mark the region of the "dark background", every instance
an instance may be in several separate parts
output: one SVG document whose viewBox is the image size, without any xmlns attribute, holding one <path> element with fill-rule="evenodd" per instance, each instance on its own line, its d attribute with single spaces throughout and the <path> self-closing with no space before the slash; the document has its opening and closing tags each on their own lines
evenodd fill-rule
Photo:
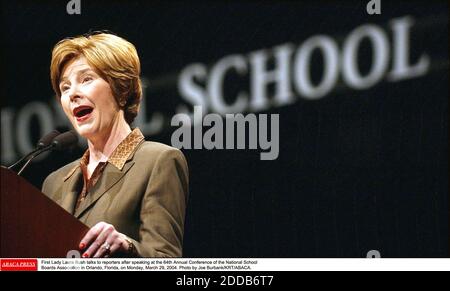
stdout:
<svg viewBox="0 0 450 291">
<path fill-rule="evenodd" d="M 392 18 L 410 15 L 417 20 L 413 30 L 411 58 L 416 60 L 424 51 L 432 58 L 432 69 L 424 76 L 394 83 L 383 81 L 366 90 L 336 89 L 320 100 L 310 102 L 299 97 L 294 104 L 264 112 L 280 114 L 280 155 L 276 161 L 259 161 L 259 151 L 229 150 L 183 150 L 188 160 L 190 169 L 190 195 L 186 221 L 184 255 L 191 257 L 365 257 L 369 250 L 378 249 L 383 257 L 447 257 L 449 253 L 448 174 L 448 7 L 447 1 L 382 1 L 382 15 L 368 16 L 365 9 L 367 1 L 242 1 L 215 1 L 197 2 L 171 1 L 82 1 L 82 15 L 67 15 L 66 1 L 2 1 L 2 68 L 1 107 L 18 110 L 28 102 L 39 100 L 50 103 L 53 95 L 49 78 L 49 65 L 52 46 L 62 38 L 82 34 L 90 30 L 108 29 L 132 42 L 137 48 L 141 59 L 142 73 L 150 80 L 146 101 L 149 112 L 156 110 L 170 114 L 176 104 L 182 103 L 176 88 L 177 74 L 187 65 L 196 62 L 211 64 L 223 57 L 235 53 L 243 54 L 289 42 L 300 44 L 309 37 L 326 33 L 340 42 L 354 28 L 369 22 L 385 27 Z M 68 154 L 57 154 L 35 163 L 23 174 L 38 188 L 50 172 L 79 157 L 84 149 L 79 148 Z M 169 144 L 172 128 L 166 126 L 163 132 L 146 138 Z M 361 60 L 369 58 L 371 50 L 362 50 Z M 34 139 L 38 139 L 40 129 L 33 127 Z M 362 69 L 370 67 L 370 62 L 361 61 Z"/>
</svg>

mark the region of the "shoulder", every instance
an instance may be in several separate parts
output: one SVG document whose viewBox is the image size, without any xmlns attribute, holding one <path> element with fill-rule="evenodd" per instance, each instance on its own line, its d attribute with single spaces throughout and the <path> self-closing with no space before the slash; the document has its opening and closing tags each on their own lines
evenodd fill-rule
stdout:
<svg viewBox="0 0 450 291">
<path fill-rule="evenodd" d="M 64 166 L 53 172 L 47 176 L 43 183 L 42 190 L 42 192 L 50 196 L 53 191 L 53 190 L 57 185 L 61 185 L 65 176 L 67 176 L 78 164 L 79 166 L 79 159 L 78 159 Z"/>
<path fill-rule="evenodd" d="M 71 172 L 75 167 L 79 165 L 80 161 L 79 159 L 76 160 L 62 167 L 51 173 L 48 177 L 49 178 L 55 177 L 59 177 L 63 178 Z"/>
<path fill-rule="evenodd" d="M 134 155 L 133 160 L 135 162 L 135 166 L 138 171 L 148 173 L 150 178 L 154 174 L 172 176 L 170 177 L 179 176 L 183 178 L 181 179 L 187 181 L 189 178 L 189 169 L 187 161 L 183 153 L 178 149 L 171 146 L 156 142 L 146 141 L 139 146 Z"/>
<path fill-rule="evenodd" d="M 138 148 L 136 152 L 136 154 L 140 153 L 144 153 L 149 154 L 149 153 L 154 154 L 160 154 L 164 152 L 172 151 L 176 151 L 181 152 L 180 150 L 176 148 L 162 143 L 150 141 L 144 141 Z"/>
<path fill-rule="evenodd" d="M 134 160 L 139 161 L 144 161 L 149 162 L 156 163 L 162 159 L 170 159 L 181 160 L 186 164 L 186 159 L 182 152 L 178 149 L 168 145 L 157 142 L 145 141 L 139 146 L 134 155 Z"/>
</svg>

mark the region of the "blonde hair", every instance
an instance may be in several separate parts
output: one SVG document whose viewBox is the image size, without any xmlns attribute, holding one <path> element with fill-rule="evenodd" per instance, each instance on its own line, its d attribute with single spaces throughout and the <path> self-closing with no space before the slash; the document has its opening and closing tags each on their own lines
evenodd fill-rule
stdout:
<svg viewBox="0 0 450 291">
<path fill-rule="evenodd" d="M 101 32 L 95 32 L 80 36 L 64 39 L 57 43 L 53 49 L 50 70 L 50 75 L 53 89 L 59 99 L 61 96 L 59 85 L 65 66 L 72 61 L 80 57 L 84 57 L 92 68 L 104 79 L 109 83 L 115 99 L 120 108 L 123 109 L 126 122 L 130 125 L 138 114 L 142 93 L 142 88 L 140 78 L 140 61 L 135 46 L 126 40 L 113 34 Z"/>
</svg>

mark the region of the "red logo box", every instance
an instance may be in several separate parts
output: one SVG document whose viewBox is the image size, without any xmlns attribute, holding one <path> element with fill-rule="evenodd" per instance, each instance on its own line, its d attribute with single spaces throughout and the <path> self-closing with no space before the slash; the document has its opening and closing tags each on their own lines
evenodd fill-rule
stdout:
<svg viewBox="0 0 450 291">
<path fill-rule="evenodd" d="M 37 271 L 38 269 L 38 263 L 37 259 L 1 259 L 0 262 L 0 270 L 3 271 Z"/>
</svg>

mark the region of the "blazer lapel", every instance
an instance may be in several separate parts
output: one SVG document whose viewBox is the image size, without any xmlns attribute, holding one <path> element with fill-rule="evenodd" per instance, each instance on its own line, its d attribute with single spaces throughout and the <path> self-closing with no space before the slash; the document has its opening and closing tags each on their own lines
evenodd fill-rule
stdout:
<svg viewBox="0 0 450 291">
<path fill-rule="evenodd" d="M 79 191 L 78 183 L 82 181 L 82 174 L 81 169 L 78 167 L 72 171 L 70 175 L 66 177 L 63 187 L 63 194 L 61 202 L 61 206 L 67 211 L 72 214 L 74 214 L 74 210 L 78 195 Z"/>
<path fill-rule="evenodd" d="M 107 164 L 101 177 L 94 187 L 89 192 L 85 200 L 81 202 L 79 207 L 75 213 L 75 217 L 78 218 L 82 215 L 100 198 L 123 177 L 134 164 L 134 161 L 128 161 L 121 170 L 117 168 L 113 165 L 109 163 Z"/>
</svg>

